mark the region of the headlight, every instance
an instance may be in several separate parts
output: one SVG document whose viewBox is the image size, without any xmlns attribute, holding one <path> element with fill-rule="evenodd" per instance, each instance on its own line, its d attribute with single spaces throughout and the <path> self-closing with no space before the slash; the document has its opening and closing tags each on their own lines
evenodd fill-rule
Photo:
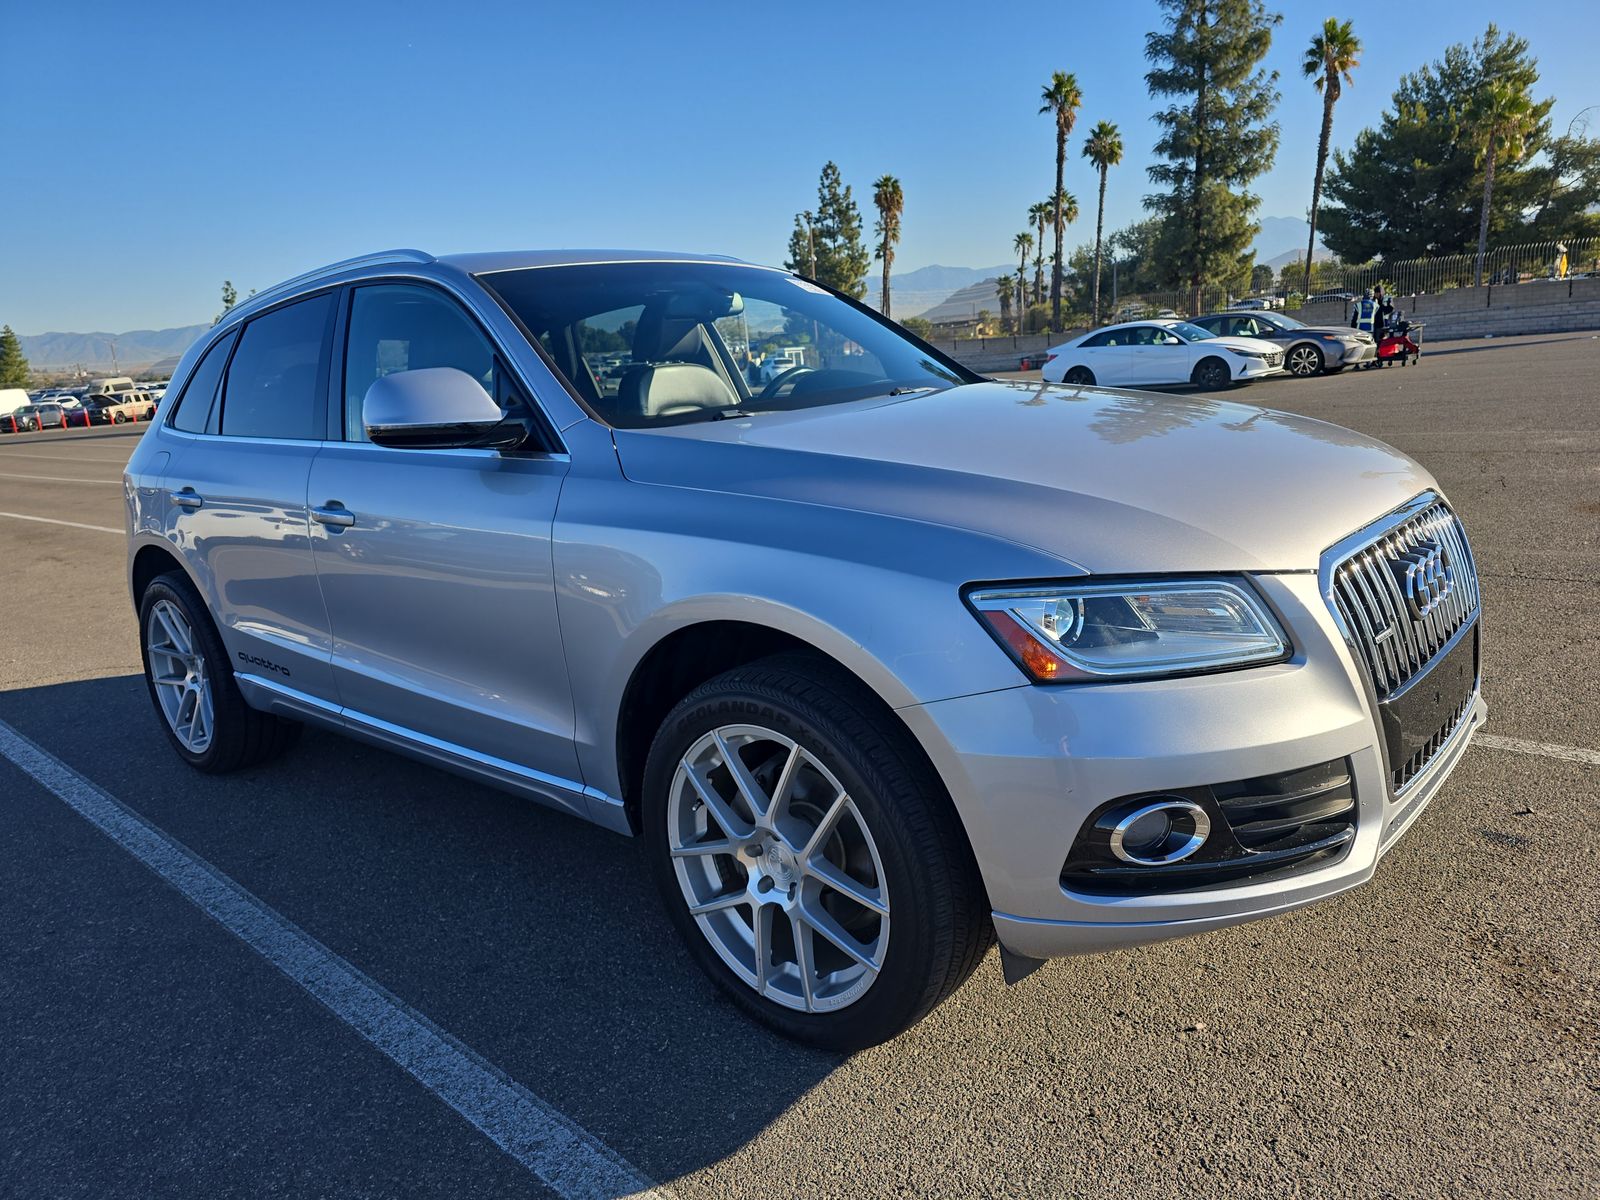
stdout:
<svg viewBox="0 0 1600 1200">
<path fill-rule="evenodd" d="M 1260 358 L 1266 358 L 1266 353 L 1232 346 L 1226 348 L 1230 352 L 1241 357 Z"/>
<path fill-rule="evenodd" d="M 1282 659 L 1288 651 L 1287 638 L 1262 602 L 1241 582 L 1203 580 L 1061 585 L 980 589 L 967 594 L 968 603 L 996 638 L 1036 682 L 1060 682 L 1133 678 L 1220 670 Z"/>
</svg>

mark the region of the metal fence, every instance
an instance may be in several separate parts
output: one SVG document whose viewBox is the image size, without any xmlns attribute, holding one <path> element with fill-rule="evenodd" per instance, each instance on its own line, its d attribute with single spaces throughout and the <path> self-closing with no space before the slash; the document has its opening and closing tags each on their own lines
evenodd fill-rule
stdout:
<svg viewBox="0 0 1600 1200">
<path fill-rule="evenodd" d="M 1309 302 L 1312 308 L 1341 308 L 1344 300 L 1380 284 L 1385 292 L 1399 298 L 1474 286 L 1479 273 L 1476 253 L 1450 255 L 1354 265 L 1333 261 L 1313 263 L 1309 295 L 1302 295 L 1304 265 L 1292 264 L 1281 271 L 1273 287 L 1254 292 L 1214 286 L 1202 288 L 1199 310 L 1193 309 L 1190 289 L 1119 295 L 1105 310 L 1108 320 L 1116 321 L 1167 315 L 1191 317 L 1244 302 L 1296 311 Z M 1505 286 L 1600 274 L 1600 237 L 1498 246 L 1485 255 L 1481 277 L 1484 285 Z"/>
</svg>

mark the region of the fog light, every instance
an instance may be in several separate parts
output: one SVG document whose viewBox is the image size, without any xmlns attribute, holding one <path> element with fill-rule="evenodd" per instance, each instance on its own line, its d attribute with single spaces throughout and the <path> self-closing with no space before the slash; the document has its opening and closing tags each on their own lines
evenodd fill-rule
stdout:
<svg viewBox="0 0 1600 1200">
<path fill-rule="evenodd" d="M 1211 821 L 1202 807 L 1190 801 L 1174 797 L 1148 802 L 1122 816 L 1111 829 L 1109 843 L 1112 853 L 1122 861 L 1145 866 L 1158 866 L 1179 862 L 1197 852 L 1210 834 Z"/>
</svg>

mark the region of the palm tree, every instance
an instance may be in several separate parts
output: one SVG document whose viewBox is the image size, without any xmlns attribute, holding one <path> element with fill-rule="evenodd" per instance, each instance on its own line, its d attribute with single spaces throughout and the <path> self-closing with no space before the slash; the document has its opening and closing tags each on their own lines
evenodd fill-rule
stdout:
<svg viewBox="0 0 1600 1200">
<path fill-rule="evenodd" d="M 880 239 L 874 255 L 883 261 L 880 310 L 887 319 L 891 314 L 890 277 L 895 248 L 900 236 L 901 219 L 903 212 L 903 194 L 901 185 L 897 178 L 886 174 L 875 181 L 873 199 L 879 214 L 876 229 Z"/>
<path fill-rule="evenodd" d="M 1061 300 L 1064 221 L 1060 200 L 1064 193 L 1064 168 L 1067 142 L 1074 128 L 1077 112 L 1082 103 L 1082 93 L 1074 75 L 1060 71 L 1053 73 L 1050 83 L 1043 88 L 1040 113 L 1053 113 L 1056 127 L 1055 216 L 1055 248 L 1051 288 L 1052 328 L 1061 328 Z"/>
<path fill-rule="evenodd" d="M 1053 230 L 1056 226 L 1055 213 L 1059 210 L 1063 227 L 1077 221 L 1079 214 L 1078 202 L 1072 193 L 1062 189 L 1056 197 L 1045 202 L 1052 212 L 1048 223 Z M 1060 262 L 1059 240 L 1058 247 L 1053 259 L 1056 264 Z M 1061 292 L 1064 298 L 1065 281 L 1063 267 Z"/>
<path fill-rule="evenodd" d="M 1303 73 L 1323 95 L 1323 115 L 1319 140 L 1310 213 L 1310 229 L 1302 290 L 1302 294 L 1309 296 L 1321 192 L 1330 143 L 1334 108 L 1342 92 L 1342 83 L 1352 83 L 1351 73 L 1358 64 L 1362 46 L 1352 31 L 1351 22 L 1327 18 L 1320 33 L 1313 36 L 1302 62 Z"/>
<path fill-rule="evenodd" d="M 1496 79 L 1484 86 L 1469 105 L 1468 122 L 1478 146 L 1475 159 L 1484 167 L 1484 190 L 1478 238 L 1474 287 L 1482 284 L 1496 165 L 1499 161 L 1514 162 L 1521 158 L 1527 148 L 1527 141 L 1539 124 L 1534 106 L 1525 89 Z"/>
<path fill-rule="evenodd" d="M 1009 274 L 1000 277 L 997 281 L 996 290 L 1001 309 L 1001 318 L 1002 326 L 1007 329 L 1012 329 L 1011 320 L 1012 299 L 1014 292 L 1014 284 Z"/>
<path fill-rule="evenodd" d="M 1111 166 L 1119 164 L 1123 155 L 1123 147 L 1118 126 L 1103 120 L 1094 126 L 1083 148 L 1083 154 L 1099 172 L 1099 188 L 1095 245 L 1091 324 L 1100 324 L 1100 286 L 1102 262 L 1103 222 L 1108 172 Z"/>
<path fill-rule="evenodd" d="M 1026 272 L 1028 255 L 1034 244 L 1033 234 L 1025 231 L 1014 236 L 1013 248 L 1019 255 L 1018 290 L 1020 301 L 1020 316 L 1025 318 L 1027 307 L 1027 283 Z M 1019 328 L 1024 324 L 1019 320 Z"/>
<path fill-rule="evenodd" d="M 1043 252 L 1045 241 L 1045 228 L 1052 220 L 1054 209 L 1051 201 L 1047 200 L 1032 205 L 1028 211 L 1029 221 L 1037 228 L 1037 242 L 1035 248 L 1035 265 L 1034 294 L 1042 303 L 1043 293 Z"/>
</svg>

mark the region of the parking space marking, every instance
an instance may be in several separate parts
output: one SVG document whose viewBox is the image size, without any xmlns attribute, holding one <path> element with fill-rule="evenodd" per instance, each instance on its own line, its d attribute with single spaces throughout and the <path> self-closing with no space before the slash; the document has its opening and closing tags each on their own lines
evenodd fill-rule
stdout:
<svg viewBox="0 0 1600 1200">
<path fill-rule="evenodd" d="M 0 721 L 0 754 L 80 815 L 270 963 L 562 1197 L 578 1200 L 614 1200 L 671 1196 L 598 1139 L 402 1001 L 221 872 L 6 723 Z"/>
<path fill-rule="evenodd" d="M 95 458 L 87 454 L 61 455 L 39 454 L 26 447 L 0 447 L 0 462 L 45 460 L 104 465 L 124 466 L 131 455 L 114 458 Z M 15 450 L 14 454 L 6 453 Z"/>
<path fill-rule="evenodd" d="M 1488 748 L 1600 766 L 1600 751 L 1583 748 L 1536 742 L 1502 736 L 1480 733 L 1475 737 L 1475 744 Z"/>
<path fill-rule="evenodd" d="M 105 486 L 122 486 L 121 479 L 114 480 L 57 477 L 0 471 L 0 479 L 16 479 L 36 481 L 47 481 L 80 484 L 95 484 Z"/>
<path fill-rule="evenodd" d="M 127 534 L 125 529 L 77 522 L 56 518 L 51 518 L 5 511 L 0 511 L 0 518 L 5 518 L 64 526 L 81 529 L 123 535 Z"/>
</svg>

